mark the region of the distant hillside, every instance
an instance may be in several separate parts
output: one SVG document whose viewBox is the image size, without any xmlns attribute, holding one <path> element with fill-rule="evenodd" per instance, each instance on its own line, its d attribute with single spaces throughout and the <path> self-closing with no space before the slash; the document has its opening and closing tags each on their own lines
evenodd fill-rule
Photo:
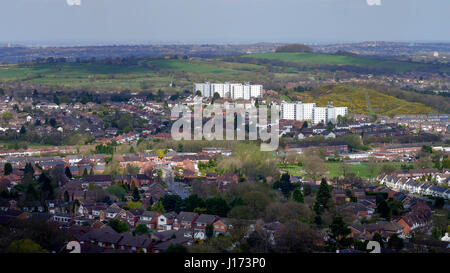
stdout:
<svg viewBox="0 0 450 273">
<path fill-rule="evenodd" d="M 249 74 L 253 75 L 263 67 L 257 65 L 216 61 L 169 59 L 157 58 L 159 59 L 142 59 L 134 64 L 121 64 L 110 62 L 100 61 L 93 63 L 78 63 L 72 62 L 11 65 L 0 65 L 0 84 L 18 82 L 34 85 L 53 85 L 80 88 L 93 88 L 104 91 L 117 90 L 157 90 L 162 89 L 168 92 L 179 92 L 185 89 L 191 89 L 193 80 L 202 81 L 206 80 L 225 81 L 248 81 L 253 78 Z M 169 83 L 176 83 L 176 88 L 169 87 Z"/>
<path fill-rule="evenodd" d="M 291 44 L 289 45 L 281 46 L 277 48 L 276 48 L 275 52 L 280 53 L 280 52 L 291 53 L 307 52 L 311 52 L 314 50 L 308 46 L 300 44 Z"/>
<path fill-rule="evenodd" d="M 419 114 L 438 113 L 439 111 L 432 108 L 421 103 L 411 102 L 387 95 L 375 90 L 366 88 L 358 88 L 345 85 L 328 85 L 309 92 L 297 93 L 302 100 L 306 102 L 315 102 L 320 106 L 326 106 L 329 102 L 333 102 L 334 106 L 347 106 L 350 113 L 374 115 L 374 114 L 379 115 L 391 116 L 401 114 Z"/>
<path fill-rule="evenodd" d="M 299 65 L 311 67 L 329 66 L 350 67 L 354 67 L 370 69 L 374 72 L 396 73 L 400 73 L 413 71 L 434 72 L 445 72 L 450 73 L 450 66 L 446 65 L 425 64 L 421 63 L 401 61 L 389 60 L 378 58 L 371 58 L 355 56 L 348 54 L 343 55 L 333 54 L 311 53 L 304 52 L 298 53 L 275 52 L 270 53 L 252 54 L 244 55 L 244 57 L 266 60 L 273 60 L 285 62 L 285 65 Z"/>
</svg>

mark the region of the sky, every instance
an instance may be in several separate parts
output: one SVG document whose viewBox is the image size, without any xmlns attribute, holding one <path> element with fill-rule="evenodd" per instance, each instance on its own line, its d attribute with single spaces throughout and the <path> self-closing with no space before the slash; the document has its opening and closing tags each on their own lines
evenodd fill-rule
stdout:
<svg viewBox="0 0 450 273">
<path fill-rule="evenodd" d="M 423 42 L 450 41 L 450 0 L 0 0 L 0 43 L 27 43 L 104 44 L 163 43 L 222 43 L 289 42 L 322 43 L 371 41 L 410 41 Z"/>
</svg>

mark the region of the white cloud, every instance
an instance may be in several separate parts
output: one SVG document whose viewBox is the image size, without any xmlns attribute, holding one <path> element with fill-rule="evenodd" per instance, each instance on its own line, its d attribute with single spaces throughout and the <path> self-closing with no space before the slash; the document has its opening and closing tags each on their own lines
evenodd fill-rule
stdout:
<svg viewBox="0 0 450 273">
<path fill-rule="evenodd" d="M 381 0 L 366 0 L 368 5 L 371 6 L 381 6 L 382 2 L 381 4 Z"/>
<path fill-rule="evenodd" d="M 67 4 L 70 6 L 81 6 L 81 0 L 66 0 Z"/>
</svg>

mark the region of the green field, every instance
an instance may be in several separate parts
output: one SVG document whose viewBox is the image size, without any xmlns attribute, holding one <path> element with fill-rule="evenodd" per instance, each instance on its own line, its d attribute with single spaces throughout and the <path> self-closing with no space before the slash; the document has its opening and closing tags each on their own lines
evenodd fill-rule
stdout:
<svg viewBox="0 0 450 273">
<path fill-rule="evenodd" d="M 215 61 L 211 63 L 183 60 L 154 60 L 136 65 L 101 64 L 79 63 L 16 65 L 0 66 L 0 82 L 11 82 L 18 81 L 30 84 L 44 84 L 71 87 L 92 87 L 102 89 L 126 89 L 141 90 L 141 82 L 147 82 L 151 88 L 167 88 L 171 82 L 175 81 L 177 85 L 184 87 L 188 87 L 192 84 L 184 78 L 176 78 L 170 73 L 175 73 L 180 72 L 187 73 L 195 79 L 196 75 L 206 79 L 225 75 L 229 77 L 245 74 L 250 71 L 259 69 L 257 65 L 237 64 L 231 64 Z M 209 73 L 214 77 L 208 77 Z M 169 71 L 163 74 L 162 71 Z"/>
<path fill-rule="evenodd" d="M 357 176 L 365 178 L 372 178 L 377 177 L 380 173 L 380 171 L 382 164 L 390 164 L 395 166 L 398 168 L 400 168 L 401 163 L 395 162 L 391 162 L 387 163 L 378 163 L 378 167 L 372 174 L 367 163 L 356 164 L 348 165 L 349 166 L 352 173 L 353 173 Z M 332 178 L 339 177 L 343 175 L 343 171 L 341 165 L 343 163 L 337 162 L 327 162 L 328 176 Z"/>
<path fill-rule="evenodd" d="M 141 66 L 121 65 L 93 64 L 65 63 L 63 64 L 46 64 L 24 65 L 13 65 L 0 67 L 0 80 L 4 82 L 17 81 L 33 84 L 43 84 L 64 86 L 77 87 L 83 86 L 110 87 L 117 87 L 119 90 L 121 86 L 131 87 L 135 87 L 139 86 L 139 80 L 155 77 L 157 76 L 149 70 Z"/>
<path fill-rule="evenodd" d="M 257 72 L 265 67 L 252 64 L 232 63 L 217 60 L 203 60 L 199 61 L 171 59 L 154 59 L 152 60 L 144 60 L 135 65 L 107 64 L 77 63 L 41 64 L 23 65 L 8 65 L 0 66 L 0 82 L 21 82 L 31 84 L 41 84 L 71 87 L 90 87 L 105 90 L 121 90 L 128 89 L 142 91 L 142 83 L 145 82 L 148 88 L 161 89 L 168 91 L 179 91 L 184 88 L 192 89 L 192 81 L 215 80 L 219 81 L 228 80 L 238 80 L 247 81 L 258 78 Z M 169 83 L 174 83 L 178 88 L 169 88 Z"/>
<path fill-rule="evenodd" d="M 364 178 L 372 178 L 376 177 L 380 174 L 381 166 L 384 164 L 388 164 L 393 165 L 398 168 L 400 168 L 401 163 L 395 162 L 391 162 L 387 163 L 378 163 L 376 169 L 372 174 L 367 163 L 356 164 L 348 165 L 351 172 L 355 174 L 356 176 Z M 326 174 L 331 178 L 341 177 L 343 175 L 342 162 L 326 162 L 327 172 Z M 301 177 L 305 177 L 306 175 L 305 171 L 300 166 L 292 164 L 280 164 L 279 169 L 287 172 L 289 175 Z"/>
<path fill-rule="evenodd" d="M 263 59 L 269 59 L 308 65 L 351 65 L 364 67 L 378 69 L 392 69 L 396 72 L 400 73 L 410 71 L 418 71 L 425 70 L 431 65 L 427 64 L 388 60 L 375 59 L 353 56 L 335 55 L 315 53 L 263 53 L 261 54 L 255 54 L 245 55 L 245 57 Z M 448 67 L 442 71 L 450 72 L 450 68 Z"/>
</svg>

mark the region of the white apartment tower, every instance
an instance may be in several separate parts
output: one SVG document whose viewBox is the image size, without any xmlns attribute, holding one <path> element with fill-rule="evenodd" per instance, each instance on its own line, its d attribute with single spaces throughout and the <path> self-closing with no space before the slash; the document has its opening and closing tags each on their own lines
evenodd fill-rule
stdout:
<svg viewBox="0 0 450 273">
<path fill-rule="evenodd" d="M 281 118 L 281 119 L 290 120 L 296 120 L 296 108 L 297 104 L 291 103 L 283 103 L 280 108 L 281 114 L 280 112 Z"/>
<path fill-rule="evenodd" d="M 300 121 L 307 120 L 312 120 L 313 112 L 312 114 L 314 106 L 317 104 L 313 103 L 307 103 L 298 102 L 294 103 L 282 103 L 281 106 L 281 119 L 294 120 Z"/>
<path fill-rule="evenodd" d="M 256 98 L 258 97 L 262 97 L 263 93 L 263 86 L 261 85 L 250 85 L 250 97 Z"/>
<path fill-rule="evenodd" d="M 320 122 L 327 123 L 329 122 L 336 123 L 339 115 L 343 117 L 348 114 L 348 107 L 335 107 L 331 106 L 323 107 L 316 107 L 316 103 L 307 103 L 297 102 L 295 103 L 282 103 L 280 108 L 281 110 L 281 119 L 302 121 L 304 120 L 308 120 L 315 124 L 322 123 Z"/>
<path fill-rule="evenodd" d="M 242 84 L 232 84 L 231 86 L 232 90 L 232 94 L 231 98 L 234 99 L 243 99 L 244 97 L 244 88 Z"/>
<path fill-rule="evenodd" d="M 346 107 L 330 107 L 329 105 L 328 116 L 328 120 L 332 122 L 332 123 L 336 123 L 339 116 L 343 117 L 347 115 L 348 113 L 348 108 Z"/>
<path fill-rule="evenodd" d="M 313 120 L 313 108 L 317 106 L 316 105 L 315 103 L 304 103 L 302 107 L 303 109 L 303 120 Z"/>
<path fill-rule="evenodd" d="M 224 86 L 225 85 L 221 84 L 213 83 L 215 84 L 211 84 L 211 92 L 213 97 L 214 93 L 218 93 L 221 97 L 224 97 Z"/>
<path fill-rule="evenodd" d="M 241 99 L 250 100 L 251 98 L 255 98 L 262 97 L 262 93 L 263 87 L 262 85 L 251 85 L 247 83 L 243 84 L 239 83 L 211 83 L 208 82 L 204 83 L 194 83 L 194 92 L 200 91 L 203 97 L 213 97 L 215 93 L 219 93 L 220 97 L 224 97 L 234 99 Z"/>
<path fill-rule="evenodd" d="M 197 93 L 195 92 L 200 91 L 202 96 L 205 97 L 211 97 L 211 85 L 208 81 L 207 83 L 194 83 L 194 93 Z"/>
<path fill-rule="evenodd" d="M 313 117 L 312 122 L 313 124 L 317 124 L 323 122 L 323 123 L 327 123 L 328 119 L 328 108 L 326 107 L 314 107 L 313 110 L 312 115 Z"/>
</svg>

